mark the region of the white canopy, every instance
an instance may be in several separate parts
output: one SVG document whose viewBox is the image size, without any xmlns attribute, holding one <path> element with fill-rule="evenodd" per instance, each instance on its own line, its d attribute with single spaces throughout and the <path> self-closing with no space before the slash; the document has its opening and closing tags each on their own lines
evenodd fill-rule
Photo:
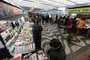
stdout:
<svg viewBox="0 0 90 60">
<path fill-rule="evenodd" d="M 63 8 L 68 7 L 76 6 L 85 5 L 90 5 L 90 0 L 4 0 L 7 1 L 14 1 L 12 2 L 20 6 L 27 7 L 38 8 L 46 10 L 55 9 Z"/>
</svg>

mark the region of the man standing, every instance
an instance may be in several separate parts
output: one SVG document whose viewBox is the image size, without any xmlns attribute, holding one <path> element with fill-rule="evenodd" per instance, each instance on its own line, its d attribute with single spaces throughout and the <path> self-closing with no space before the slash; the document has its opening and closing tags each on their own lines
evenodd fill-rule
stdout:
<svg viewBox="0 0 90 60">
<path fill-rule="evenodd" d="M 42 39 L 41 35 L 42 37 L 41 33 L 43 29 L 41 26 L 35 23 L 33 26 L 33 31 L 32 29 L 33 33 L 33 37 L 35 45 L 35 49 L 38 50 L 42 49 L 41 48 L 41 37 Z"/>
</svg>

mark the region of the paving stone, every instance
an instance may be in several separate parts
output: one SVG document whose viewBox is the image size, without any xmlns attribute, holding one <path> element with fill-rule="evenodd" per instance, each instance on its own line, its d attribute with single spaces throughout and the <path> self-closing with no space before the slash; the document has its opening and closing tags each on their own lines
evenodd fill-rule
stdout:
<svg viewBox="0 0 90 60">
<path fill-rule="evenodd" d="M 76 46 L 75 45 L 71 47 L 72 51 L 75 52 L 81 48 L 82 47 Z"/>
</svg>

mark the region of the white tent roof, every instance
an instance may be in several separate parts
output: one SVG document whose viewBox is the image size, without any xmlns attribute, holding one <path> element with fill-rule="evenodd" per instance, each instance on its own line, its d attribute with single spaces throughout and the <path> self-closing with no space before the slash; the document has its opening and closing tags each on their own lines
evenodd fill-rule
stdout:
<svg viewBox="0 0 90 60">
<path fill-rule="evenodd" d="M 90 5 L 90 0 L 11 0 L 12 1 L 16 4 L 20 6 L 29 7 L 38 8 L 46 10 L 55 9 L 67 7 L 74 6 L 86 5 Z M 10 0 L 9 0 L 9 1 L 10 1 Z"/>
<path fill-rule="evenodd" d="M 83 4 L 90 3 L 90 0 L 70 0 L 79 4 Z"/>
</svg>

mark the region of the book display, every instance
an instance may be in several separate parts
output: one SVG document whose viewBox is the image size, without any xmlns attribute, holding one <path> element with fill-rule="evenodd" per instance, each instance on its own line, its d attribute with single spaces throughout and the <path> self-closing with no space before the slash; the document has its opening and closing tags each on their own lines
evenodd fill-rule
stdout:
<svg viewBox="0 0 90 60">
<path fill-rule="evenodd" d="M 19 54 L 23 54 L 27 52 L 29 52 L 33 50 L 35 50 L 35 46 L 33 40 L 32 29 L 31 25 L 32 27 L 32 23 L 26 22 L 24 20 L 23 24 L 25 25 L 21 26 L 20 23 L 19 26 L 15 26 L 14 30 L 11 26 L 3 31 L 1 34 L 2 37 L 4 42 L 5 42 L 5 44 L 7 48 L 13 57 L 14 56 L 15 56 Z M 4 47 L 0 42 L 1 46 L 0 48 L 3 48 Z M 19 23 L 21 22 L 17 22 Z M 16 23 L 16 22 L 15 21 L 15 23 Z M 3 24 L 2 23 L 2 25 L 3 25 Z M 28 29 L 27 30 L 27 28 L 28 28 Z"/>
<path fill-rule="evenodd" d="M 34 49 L 35 48 L 32 35 L 32 28 L 30 27 L 30 23 L 28 22 L 26 22 L 23 27 L 18 37 L 18 38 L 15 43 L 15 49 L 14 53 L 17 54 L 18 53 L 22 53 L 29 52 L 29 51 Z M 27 30 L 27 28 L 28 28 L 28 29 Z"/>
<path fill-rule="evenodd" d="M 45 54 L 42 50 L 41 50 L 37 52 L 32 54 L 33 53 L 28 54 L 26 58 L 26 56 L 22 59 L 25 60 L 47 60 L 47 58 Z"/>
<path fill-rule="evenodd" d="M 47 60 L 47 57 L 43 51 L 39 51 L 38 54 L 38 60 Z"/>
<path fill-rule="evenodd" d="M 25 18 L 27 18 L 23 15 L 22 15 L 22 11 L 23 12 L 21 8 L 15 6 L 9 3 L 3 2 L 5 1 L 0 1 L 0 21 L 1 19 L 0 24 L 0 40 L 1 38 L 0 43 L 0 60 L 4 59 L 5 60 L 11 60 L 9 59 L 14 60 L 22 60 L 23 57 L 22 56 L 27 53 L 33 53 L 31 52 L 35 51 L 35 45 L 33 39 L 32 27 L 33 23 L 32 22 L 28 22 Z M 44 52 L 40 53 L 37 53 L 39 54 L 35 53 L 30 55 L 28 59 L 31 60 L 39 60 L 37 59 L 41 60 L 45 60 L 44 56 L 45 58 L 45 56 Z M 23 16 L 17 16 L 20 15 L 21 15 Z M 23 60 L 25 60 L 24 58 Z"/>
<path fill-rule="evenodd" d="M 1 43 L 0 44 L 1 45 L 0 52 L 3 54 L 0 55 L 0 59 L 9 57 L 8 54 L 11 55 L 9 54 L 13 51 L 14 47 L 13 43 L 17 36 L 18 36 L 18 31 L 19 33 L 18 29 L 20 29 L 20 26 L 16 26 L 14 30 L 11 26 L 11 21 L 5 22 L 7 21 L 0 21 L 2 24 L 0 24 L 1 28 L 0 26 L 0 29 L 4 31 L 0 32 L 1 33 L 0 36 L 1 36 L 0 39 Z M 15 29 L 16 31 L 14 35 L 12 35 L 12 33 Z M 16 28 L 17 27 L 19 28 Z"/>
</svg>

